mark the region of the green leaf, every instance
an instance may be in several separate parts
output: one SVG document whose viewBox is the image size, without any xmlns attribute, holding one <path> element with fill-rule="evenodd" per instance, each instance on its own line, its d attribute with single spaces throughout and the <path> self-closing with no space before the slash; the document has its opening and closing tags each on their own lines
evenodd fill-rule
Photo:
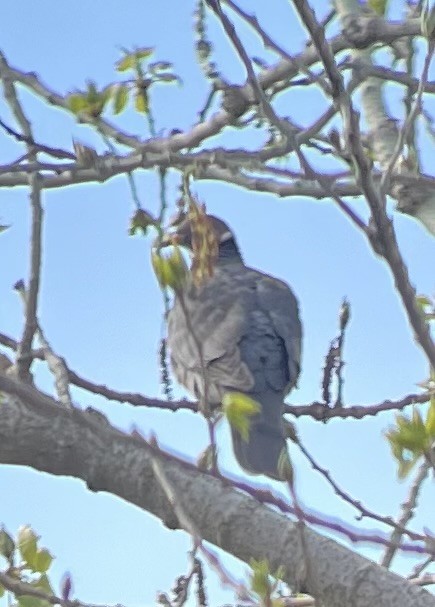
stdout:
<svg viewBox="0 0 435 607">
<path fill-rule="evenodd" d="M 86 112 L 95 118 L 99 117 L 103 111 L 106 104 L 112 94 L 112 85 L 105 86 L 100 92 L 98 89 L 94 81 L 87 81 L 87 87 L 86 96 L 87 106 L 85 109 Z"/>
<path fill-rule="evenodd" d="M 239 432 L 243 440 L 247 442 L 249 438 L 250 425 L 251 423 L 250 417 L 260 412 L 261 408 L 257 402 L 244 394 L 239 392 L 227 392 L 224 396 L 222 402 L 224 412 L 230 425 Z"/>
<path fill-rule="evenodd" d="M 4 556 L 11 563 L 15 548 L 15 544 L 11 536 L 6 532 L 4 528 L 0 528 L 0 555 Z"/>
<path fill-rule="evenodd" d="M 53 590 L 48 577 L 45 573 L 42 573 L 39 577 L 38 579 L 34 580 L 31 582 L 31 586 L 40 590 L 46 593 L 46 594 L 53 595 Z"/>
<path fill-rule="evenodd" d="M 424 425 L 423 422 L 421 414 L 418 408 L 414 406 L 412 414 L 412 425 L 417 429 L 422 429 Z"/>
<path fill-rule="evenodd" d="M 51 603 L 49 601 L 35 597 L 27 595 L 22 596 L 18 597 L 17 607 L 51 607 Z M 31 587 L 52 596 L 53 592 L 51 585 L 46 575 L 42 574 L 38 579 L 34 580 L 28 584 Z"/>
<path fill-rule="evenodd" d="M 51 607 L 51 604 L 46 600 L 31 596 L 25 595 L 19 597 L 17 605 L 19 607 Z M 39 590 L 49 595 L 53 595 L 53 591 L 50 583 L 47 576 L 43 573 L 39 578 L 29 583 L 31 587 Z"/>
<path fill-rule="evenodd" d="M 141 60 L 150 57 L 154 52 L 154 48 L 152 47 L 141 47 L 143 48 L 135 49 L 134 53 L 137 59 Z"/>
<path fill-rule="evenodd" d="M 125 85 L 120 84 L 116 89 L 113 105 L 114 105 L 114 113 L 117 114 L 121 113 L 125 108 L 127 104 L 128 100 L 129 92 L 129 88 Z"/>
<path fill-rule="evenodd" d="M 106 104 L 110 99 L 113 95 L 114 86 L 111 84 L 106 86 L 105 86 L 102 90 L 99 95 L 100 99 Z"/>
<path fill-rule="evenodd" d="M 82 112 L 87 110 L 88 104 L 86 97 L 80 93 L 76 93 L 74 94 L 70 94 L 67 98 L 67 104 L 70 110 L 75 114 Z"/>
<path fill-rule="evenodd" d="M 414 408 L 411 420 L 404 415 L 396 415 L 396 426 L 389 429 L 386 433 L 386 437 L 389 442 L 394 457 L 398 463 L 398 475 L 400 479 L 405 478 L 418 460 L 430 449 L 433 440 L 429 434 L 427 428 L 423 422 L 420 413 L 417 408 Z"/>
<path fill-rule="evenodd" d="M 5 592 L 5 588 L 0 584 L 0 598 L 4 596 Z"/>
<path fill-rule="evenodd" d="M 122 59 L 117 62 L 116 61 L 115 67 L 118 72 L 123 72 L 128 70 L 134 68 L 135 64 L 135 58 L 133 54 L 126 54 Z"/>
<path fill-rule="evenodd" d="M 410 425 L 400 431 L 396 436 L 396 441 L 398 445 L 404 449 L 407 449 L 414 453 L 423 453 L 427 448 L 427 435 L 425 427 L 418 427 L 410 424 Z"/>
<path fill-rule="evenodd" d="M 48 601 L 31 596 L 19 596 L 17 602 L 17 607 L 52 607 Z"/>
<path fill-rule="evenodd" d="M 277 466 L 278 472 L 280 479 L 293 483 L 294 479 L 294 471 L 292 463 L 290 459 L 289 454 L 285 446 L 281 451 L 278 461 L 278 465 Z"/>
<path fill-rule="evenodd" d="M 26 525 L 21 527 L 18 532 L 17 541 L 17 545 L 20 553 L 23 560 L 32 570 L 35 563 L 35 559 L 37 551 L 37 542 L 39 538 L 34 532 L 30 526 Z"/>
<path fill-rule="evenodd" d="M 429 436 L 433 439 L 435 438 L 435 396 L 431 396 L 430 403 L 426 418 L 425 424 L 426 430 Z"/>
<path fill-rule="evenodd" d="M 148 70 L 153 73 L 154 73 L 165 70 L 171 69 L 173 66 L 173 64 L 169 62 L 162 61 L 159 61 L 151 63 L 148 66 Z"/>
<path fill-rule="evenodd" d="M 188 270 L 187 265 L 182 254 L 179 246 L 173 246 L 170 253 L 163 256 L 159 250 L 151 249 L 151 260 L 154 272 L 161 287 L 169 287 L 176 291 L 182 288 L 186 281 L 188 274 Z"/>
<path fill-rule="evenodd" d="M 399 479 L 403 480 L 409 473 L 421 456 L 419 455 L 415 455 L 399 446 L 395 441 L 394 432 L 389 432 L 385 434 L 388 441 L 389 441 L 393 456 L 397 460 L 398 466 L 398 475 Z"/>
<path fill-rule="evenodd" d="M 161 74 L 156 75 L 156 82 L 170 83 L 175 82 L 181 84 L 181 79 L 176 75 L 172 73 L 165 73 Z"/>
<path fill-rule="evenodd" d="M 270 574 L 270 570 L 268 562 L 266 559 L 260 560 L 251 559 L 250 564 L 252 569 L 251 580 L 251 589 L 261 598 L 263 603 L 268 598 L 270 598 L 271 590 L 271 583 L 269 578 Z"/>
<path fill-rule="evenodd" d="M 131 69 L 134 69 L 139 61 L 147 58 L 153 54 L 155 48 L 149 47 L 142 48 L 136 49 L 130 53 L 126 52 L 124 57 L 118 61 L 115 65 L 116 70 L 119 72 L 124 72 Z"/>
<path fill-rule="evenodd" d="M 147 234 L 147 231 L 150 226 L 156 226 L 156 221 L 154 217 L 147 211 L 143 209 L 138 209 L 132 217 L 130 221 L 129 234 L 134 236 L 138 232 L 142 232 L 143 236 Z"/>
<path fill-rule="evenodd" d="M 432 304 L 430 298 L 424 295 L 420 295 L 416 297 L 416 301 L 417 305 L 423 309 L 423 311 L 426 306 L 431 306 Z"/>
<path fill-rule="evenodd" d="M 388 2 L 387 0 L 368 0 L 368 4 L 371 9 L 379 15 L 381 16 L 385 15 L 386 9 Z"/>
<path fill-rule="evenodd" d="M 89 102 L 92 103 L 98 101 L 100 97 L 100 93 L 98 91 L 97 87 L 96 82 L 92 80 L 88 80 L 87 83 L 87 93 L 86 95 Z"/>
<path fill-rule="evenodd" d="M 54 558 L 48 550 L 44 548 L 45 549 L 38 549 L 34 561 L 33 571 L 41 573 L 45 573 L 49 568 Z"/>
<path fill-rule="evenodd" d="M 398 474 L 398 478 L 403 481 L 409 474 L 419 460 L 421 456 L 417 455 L 411 455 L 407 454 L 407 456 L 402 458 L 402 459 L 399 463 Z"/>
<path fill-rule="evenodd" d="M 149 102 L 148 95 L 145 90 L 141 90 L 136 93 L 135 100 L 135 107 L 138 112 L 142 113 L 147 114 L 149 110 Z"/>
<path fill-rule="evenodd" d="M 73 113 L 78 114 L 84 112 L 96 118 L 101 114 L 107 102 L 112 95 L 112 85 L 108 85 L 99 91 L 95 82 L 93 81 L 88 81 L 86 91 L 73 93 L 68 96 L 66 101 L 69 108 Z"/>
</svg>

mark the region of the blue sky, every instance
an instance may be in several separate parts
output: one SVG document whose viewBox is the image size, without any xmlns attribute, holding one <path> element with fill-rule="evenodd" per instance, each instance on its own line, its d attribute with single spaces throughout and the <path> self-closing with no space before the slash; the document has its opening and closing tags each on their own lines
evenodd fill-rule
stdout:
<svg viewBox="0 0 435 607">
<path fill-rule="evenodd" d="M 363 238 L 331 202 L 305 199 L 278 199 L 211 182 L 201 182 L 193 186 L 210 211 L 224 218 L 234 229 L 247 264 L 288 281 L 299 298 L 304 326 L 303 370 L 298 390 L 290 396 L 290 403 L 308 403 L 319 398 L 323 358 L 337 330 L 337 311 L 344 295 L 352 302 L 352 317 L 346 341 L 345 398 L 347 404 L 369 404 L 411 393 L 429 373 L 423 357 L 413 339 L 386 265 L 373 255 Z M 39 318 L 49 340 L 75 371 L 92 380 L 120 390 L 160 395 L 157 350 L 162 328 L 162 299 L 149 264 L 149 240 L 126 235 L 133 206 L 126 178 L 115 178 L 104 184 L 87 184 L 45 194 L 44 258 Z M 152 604 L 157 591 L 167 591 L 176 577 L 188 569 L 186 553 L 191 544 L 185 533 L 166 531 L 158 520 L 110 495 L 90 493 L 79 480 L 54 478 L 23 467 L 0 467 L 1 521 L 10 532 L 29 522 L 56 557 L 53 569 L 55 581 L 68 569 L 73 577 L 76 597 L 86 602 L 121 603 L 129 607 Z M 158 133 L 192 126 L 209 90 L 195 61 L 192 28 L 193 2 L 112 0 L 66 4 L 47 0 L 43 4 L 22 0 L 19 12 L 14 2 L 4 2 L 1 46 L 12 66 L 37 73 L 49 87 L 63 94 L 80 87 L 90 77 L 102 85 L 119 77 L 113 67 L 122 47 L 155 46 L 155 59 L 172 61 L 185 86 L 162 86 L 151 93 Z M 352 496 L 382 514 L 396 514 L 408 487 L 395 481 L 395 467 L 382 433 L 394 419 L 388 414 L 360 421 L 331 421 L 326 425 L 304 418 L 296 423 L 305 446 Z M 10 286 L 28 274 L 29 197 L 24 189 L 0 190 L 0 221 L 12 225 L 1 237 L 0 302 L 0 331 L 19 338 L 22 325 L 22 309 Z M 207 443 L 205 424 L 198 416 L 181 412 L 174 414 L 119 405 L 74 389 L 77 406 L 100 408 L 116 426 L 129 429 L 134 422 L 147 435 L 153 431 L 167 448 L 194 458 Z M 67 113 L 49 108 L 23 89 L 21 97 L 29 113 L 37 140 L 72 150 L 72 137 L 104 150 L 104 145 L 87 127 L 77 125 Z M 411 218 L 395 216 L 396 232 L 414 284 L 421 293 L 434 294 L 433 264 L 435 241 Z M 357 524 L 354 512 L 339 500 L 292 446 L 300 499 L 310 509 Z M 256 14 L 271 34 L 292 53 L 303 48 L 304 36 L 289 2 L 275 2 L 272 11 L 268 3 L 246 1 L 240 4 Z M 326 102 L 317 95 L 309 97 L 297 90 L 277 107 L 302 124 L 309 124 Z M 211 18 L 210 29 L 220 67 L 230 82 L 241 84 L 246 76 L 231 48 Z M 155 213 L 158 208 L 158 181 L 152 171 L 136 176 L 142 205 Z M 262 133 L 229 131 L 206 145 L 253 146 L 264 140 Z M 432 524 L 434 489 L 428 483 L 423 490 L 420 513 L 413 521 L 415 530 Z M 218 434 L 223 468 L 239 474 L 231 454 L 226 427 L 221 427 Z M 144 119 L 128 111 L 118 119 L 123 129 L 148 136 Z M 1 163 L 12 162 L 20 153 L 5 133 L 0 133 Z M 229 599 L 213 575 L 208 575 L 214 605 Z M 251 55 L 261 54 L 261 46 L 235 19 Z M 42 363 L 35 364 L 40 388 L 52 392 L 52 382 Z M 176 175 L 169 178 L 168 199 L 175 202 L 178 182 Z M 227 556 L 225 564 L 240 576 L 247 569 Z M 8 109 L 0 102 L 0 118 L 13 125 Z M 351 203 L 364 215 L 363 201 Z M 410 567 L 409 558 L 400 565 L 403 571 Z M 364 554 L 377 557 L 368 546 Z M 399 14 L 399 1 L 392 8 Z"/>
</svg>

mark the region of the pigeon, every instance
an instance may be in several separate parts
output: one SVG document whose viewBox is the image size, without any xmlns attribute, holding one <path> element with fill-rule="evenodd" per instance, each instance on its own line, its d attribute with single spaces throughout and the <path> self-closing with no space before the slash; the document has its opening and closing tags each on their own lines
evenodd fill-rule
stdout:
<svg viewBox="0 0 435 607">
<path fill-rule="evenodd" d="M 234 235 L 225 222 L 212 215 L 204 215 L 208 228 L 212 232 L 217 249 L 212 275 L 198 283 L 191 274 L 181 289 L 175 296 L 174 304 L 168 315 L 168 333 L 167 342 L 170 352 L 171 367 L 178 382 L 199 399 L 206 397 L 210 408 L 220 405 L 227 392 L 239 392 L 257 402 L 260 409 L 250 418 L 249 435 L 244 437 L 236 427 L 231 427 L 234 454 L 240 466 L 250 474 L 262 474 L 274 479 L 283 480 L 280 461 L 284 449 L 287 454 L 284 418 L 284 398 L 296 384 L 300 370 L 302 330 L 297 299 L 288 285 L 282 281 L 245 265 Z M 188 215 L 175 229 L 170 239 L 192 251 L 192 227 Z"/>
</svg>

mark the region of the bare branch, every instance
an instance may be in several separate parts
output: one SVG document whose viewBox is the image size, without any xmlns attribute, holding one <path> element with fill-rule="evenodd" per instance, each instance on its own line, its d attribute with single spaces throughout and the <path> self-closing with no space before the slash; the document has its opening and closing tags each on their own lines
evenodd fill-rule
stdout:
<svg viewBox="0 0 435 607">
<path fill-rule="evenodd" d="M 25 323 L 22 338 L 17 353 L 17 370 L 20 377 L 29 381 L 30 377 L 29 371 L 31 363 L 29 355 L 37 325 L 36 317 L 37 313 L 41 266 L 42 257 L 41 248 L 43 212 L 40 195 L 41 191 L 38 172 L 29 175 L 28 181 L 31 191 L 30 197 L 32 214 L 31 225 L 30 271 L 28 295 L 26 301 Z M 0 76 L 3 83 L 5 98 L 11 108 L 12 112 L 21 128 L 24 136 L 28 142 L 34 141 L 30 123 L 25 115 L 15 90 L 15 86 L 5 57 L 0 52 Z M 37 153 L 32 143 L 28 143 L 27 146 L 29 157 L 32 161 L 37 161 Z"/>
<path fill-rule="evenodd" d="M 419 394 L 410 394 L 401 399 L 396 401 L 386 400 L 378 404 L 370 405 L 351 405 L 341 408 L 331 408 L 325 403 L 315 402 L 309 405 L 286 405 L 285 412 L 291 414 L 295 417 L 308 416 L 320 421 L 326 421 L 333 418 L 348 419 L 361 419 L 365 417 L 378 415 L 380 413 L 388 411 L 398 411 L 403 409 L 408 406 L 415 404 L 422 404 L 428 402 L 431 397 L 431 391 Z"/>
<path fill-rule="evenodd" d="M 4 572 L 0 572 L 0 583 L 4 588 L 18 597 L 24 596 L 31 597 L 45 601 L 52 605 L 59 605 L 62 607 L 107 607 L 83 603 L 77 600 L 67 600 L 58 596 L 49 594 L 29 583 L 24 582 Z"/>
<path fill-rule="evenodd" d="M 419 540 L 424 541 L 424 536 L 407 529 L 405 526 L 408 521 L 403 521 L 396 523 L 391 516 L 382 516 L 367 508 L 360 501 L 353 498 L 339 486 L 333 478 L 330 472 L 319 464 L 302 444 L 298 437 L 296 442 L 301 451 L 308 460 L 313 468 L 323 476 L 333 489 L 338 496 L 358 510 L 361 516 L 359 518 L 367 517 L 394 528 L 394 532 L 390 539 L 391 544 L 385 550 L 397 551 L 397 546 L 403 534 L 405 534 L 413 540 Z M 389 566 L 382 563 L 380 563 L 384 566 Z"/>
<path fill-rule="evenodd" d="M 241 8 L 232 0 L 224 0 L 225 4 L 229 6 L 232 10 L 246 21 L 260 37 L 266 49 L 270 49 L 274 51 L 291 64 L 293 64 L 300 71 L 306 75 L 309 83 L 320 83 L 320 77 L 314 74 L 296 57 L 291 55 L 271 38 L 261 26 L 256 16 L 249 14 Z"/>
<path fill-rule="evenodd" d="M 11 136 L 19 142 L 25 143 L 34 147 L 37 151 L 46 153 L 57 158 L 75 160 L 75 155 L 60 148 L 55 148 L 36 142 L 32 139 L 28 139 L 25 135 L 21 134 L 10 127 L 4 122 L 0 119 L 0 126 Z"/>
<path fill-rule="evenodd" d="M 414 515 L 415 509 L 417 504 L 417 500 L 421 490 L 423 482 L 427 479 L 431 466 L 426 460 L 421 465 L 413 482 L 410 489 L 408 498 L 402 505 L 402 515 L 398 518 L 397 527 L 391 535 L 391 541 L 395 543 L 399 542 L 404 532 L 403 529 Z M 394 546 L 390 546 L 385 549 L 384 555 L 381 560 L 381 565 L 387 568 L 389 567 L 397 551 Z"/>
<path fill-rule="evenodd" d="M 330 408 L 324 403 L 316 402 L 306 405 L 285 405 L 285 413 L 298 417 L 308 416 L 323 422 L 333 418 L 346 419 L 362 419 L 366 417 L 375 416 L 381 413 L 391 411 L 399 411 L 411 405 L 427 403 L 433 394 L 429 391 L 418 394 L 410 394 L 399 400 L 386 400 L 380 403 L 371 405 L 351 405 L 341 408 Z M 153 407 L 172 411 L 187 410 L 194 412 L 198 412 L 198 403 L 186 399 L 169 401 L 145 396 L 139 393 L 119 392 L 101 384 L 97 384 L 79 375 L 74 371 L 67 367 L 68 376 L 70 383 L 89 392 L 102 396 L 110 400 L 126 403 L 139 407 Z M 0 343 L 13 350 L 17 349 L 18 345 L 16 341 L 0 332 Z M 33 358 L 44 360 L 44 351 L 41 349 L 30 352 Z"/>
<path fill-rule="evenodd" d="M 421 577 L 417 578 L 409 578 L 410 583 L 415 584 L 421 586 L 431 585 L 435 584 L 435 574 L 426 574 Z"/>
<path fill-rule="evenodd" d="M 371 210 L 375 233 L 365 232 L 371 243 L 373 250 L 387 262 L 394 278 L 396 288 L 399 293 L 418 342 L 425 353 L 432 368 L 435 368 L 435 345 L 430 335 L 429 328 L 419 311 L 415 299 L 416 293 L 409 280 L 408 272 L 399 250 L 392 222 L 387 216 L 384 203 L 380 198 L 379 190 L 375 187 L 368 165 L 368 161 L 361 144 L 359 125 L 359 119 L 353 107 L 352 102 L 344 87 L 341 75 L 335 64 L 333 53 L 325 38 L 323 30 L 317 21 L 313 11 L 304 0 L 292 0 L 311 35 L 315 46 L 324 64 L 326 72 L 331 80 L 333 98 L 339 105 L 342 115 L 350 152 L 357 168 L 356 180 L 360 185 Z"/>
<path fill-rule="evenodd" d="M 435 81 L 431 81 L 421 82 L 423 81 L 405 72 L 400 72 L 381 66 L 371 64 L 355 59 L 356 60 L 351 60 L 342 65 L 343 69 L 351 68 L 358 78 L 362 80 L 372 77 L 381 79 L 389 82 L 393 82 L 400 84 L 409 88 L 411 93 L 415 93 L 418 89 L 419 85 L 422 83 L 422 93 L 435 94 Z"/>
<path fill-rule="evenodd" d="M 72 407 L 72 402 L 69 390 L 69 375 L 64 359 L 54 352 L 45 336 L 43 331 L 39 324 L 38 320 L 36 318 L 36 333 L 41 344 L 43 356 L 46 361 L 49 368 L 55 378 L 56 387 L 59 400 L 65 406 Z M 22 298 L 25 308 L 27 305 L 28 295 L 22 282 L 20 282 L 15 285 L 16 290 Z M 29 356 L 31 363 L 32 357 Z"/>
</svg>

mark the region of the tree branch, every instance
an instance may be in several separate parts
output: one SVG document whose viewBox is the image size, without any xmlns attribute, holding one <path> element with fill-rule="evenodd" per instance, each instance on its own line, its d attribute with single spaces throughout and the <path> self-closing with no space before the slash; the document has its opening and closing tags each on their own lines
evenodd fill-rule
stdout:
<svg viewBox="0 0 435 607">
<path fill-rule="evenodd" d="M 64 475 L 82 479 L 93 491 L 107 491 L 157 516 L 171 529 L 178 528 L 180 523 L 154 472 L 153 461 L 158 461 L 177 494 L 189 496 L 189 513 L 201 537 L 246 562 L 252 558 L 267 559 L 273 571 L 284 566 L 282 579 L 294 587 L 302 556 L 297 525 L 247 496 L 225 485 L 221 480 L 202 473 L 189 464 L 185 464 L 165 454 L 137 436 L 129 436 L 112 427 L 103 416 L 91 410 L 64 409 L 51 398 L 0 373 L 0 390 L 19 398 L 5 398 L 0 408 L 0 463 L 28 466 L 55 475 Z M 331 540 L 307 528 L 304 532 L 308 554 L 314 575 L 303 581 L 308 592 L 328 607 L 342 607 L 352 595 L 353 607 L 386 607 L 393 604 L 397 607 L 435 607 L 435 598 L 427 592 Z M 255 520 L 255 535 L 251 532 Z"/>
<path fill-rule="evenodd" d="M 21 378 L 29 380 L 29 371 L 32 360 L 29 356 L 34 336 L 37 329 L 37 313 L 42 254 L 41 248 L 43 211 L 41 201 L 41 189 L 39 179 L 39 175 L 36 171 L 28 176 L 28 184 L 31 190 L 30 195 L 32 216 L 31 223 L 30 272 L 28 292 L 25 303 L 25 321 L 23 333 L 17 352 L 17 372 Z M 8 103 L 17 122 L 20 126 L 27 143 L 28 157 L 33 161 L 37 162 L 37 153 L 33 144 L 34 140 L 30 123 L 23 110 L 15 89 L 15 85 L 11 76 L 9 67 L 4 56 L 0 52 L 0 74 L 3 84 L 5 98 Z"/>
<path fill-rule="evenodd" d="M 370 208 L 375 233 L 365 232 L 375 253 L 381 256 L 387 263 L 394 278 L 396 289 L 400 295 L 410 323 L 418 342 L 425 353 L 432 368 L 435 368 L 435 345 L 430 335 L 429 327 L 420 313 L 415 299 L 416 293 L 410 282 L 407 269 L 400 252 L 391 220 L 387 217 L 385 205 L 380 198 L 379 190 L 375 186 L 368 164 L 368 160 L 362 147 L 360 135 L 359 118 L 353 107 L 352 100 L 345 90 L 342 77 L 335 63 L 333 53 L 327 42 L 322 28 L 318 22 L 313 11 L 304 0 L 292 0 L 309 32 L 331 82 L 333 98 L 340 107 L 346 136 L 351 154 L 357 168 L 356 180 L 360 185 Z"/>
<path fill-rule="evenodd" d="M 410 489 L 408 498 L 402 505 L 402 513 L 398 520 L 397 527 L 391 535 L 391 540 L 393 544 L 399 542 L 403 534 L 403 528 L 414 515 L 418 497 L 420 493 L 423 483 L 427 479 L 431 466 L 426 460 L 421 465 Z M 390 565 L 397 551 L 393 546 L 388 546 L 385 550 L 381 563 L 382 566 L 388 568 Z"/>
</svg>

